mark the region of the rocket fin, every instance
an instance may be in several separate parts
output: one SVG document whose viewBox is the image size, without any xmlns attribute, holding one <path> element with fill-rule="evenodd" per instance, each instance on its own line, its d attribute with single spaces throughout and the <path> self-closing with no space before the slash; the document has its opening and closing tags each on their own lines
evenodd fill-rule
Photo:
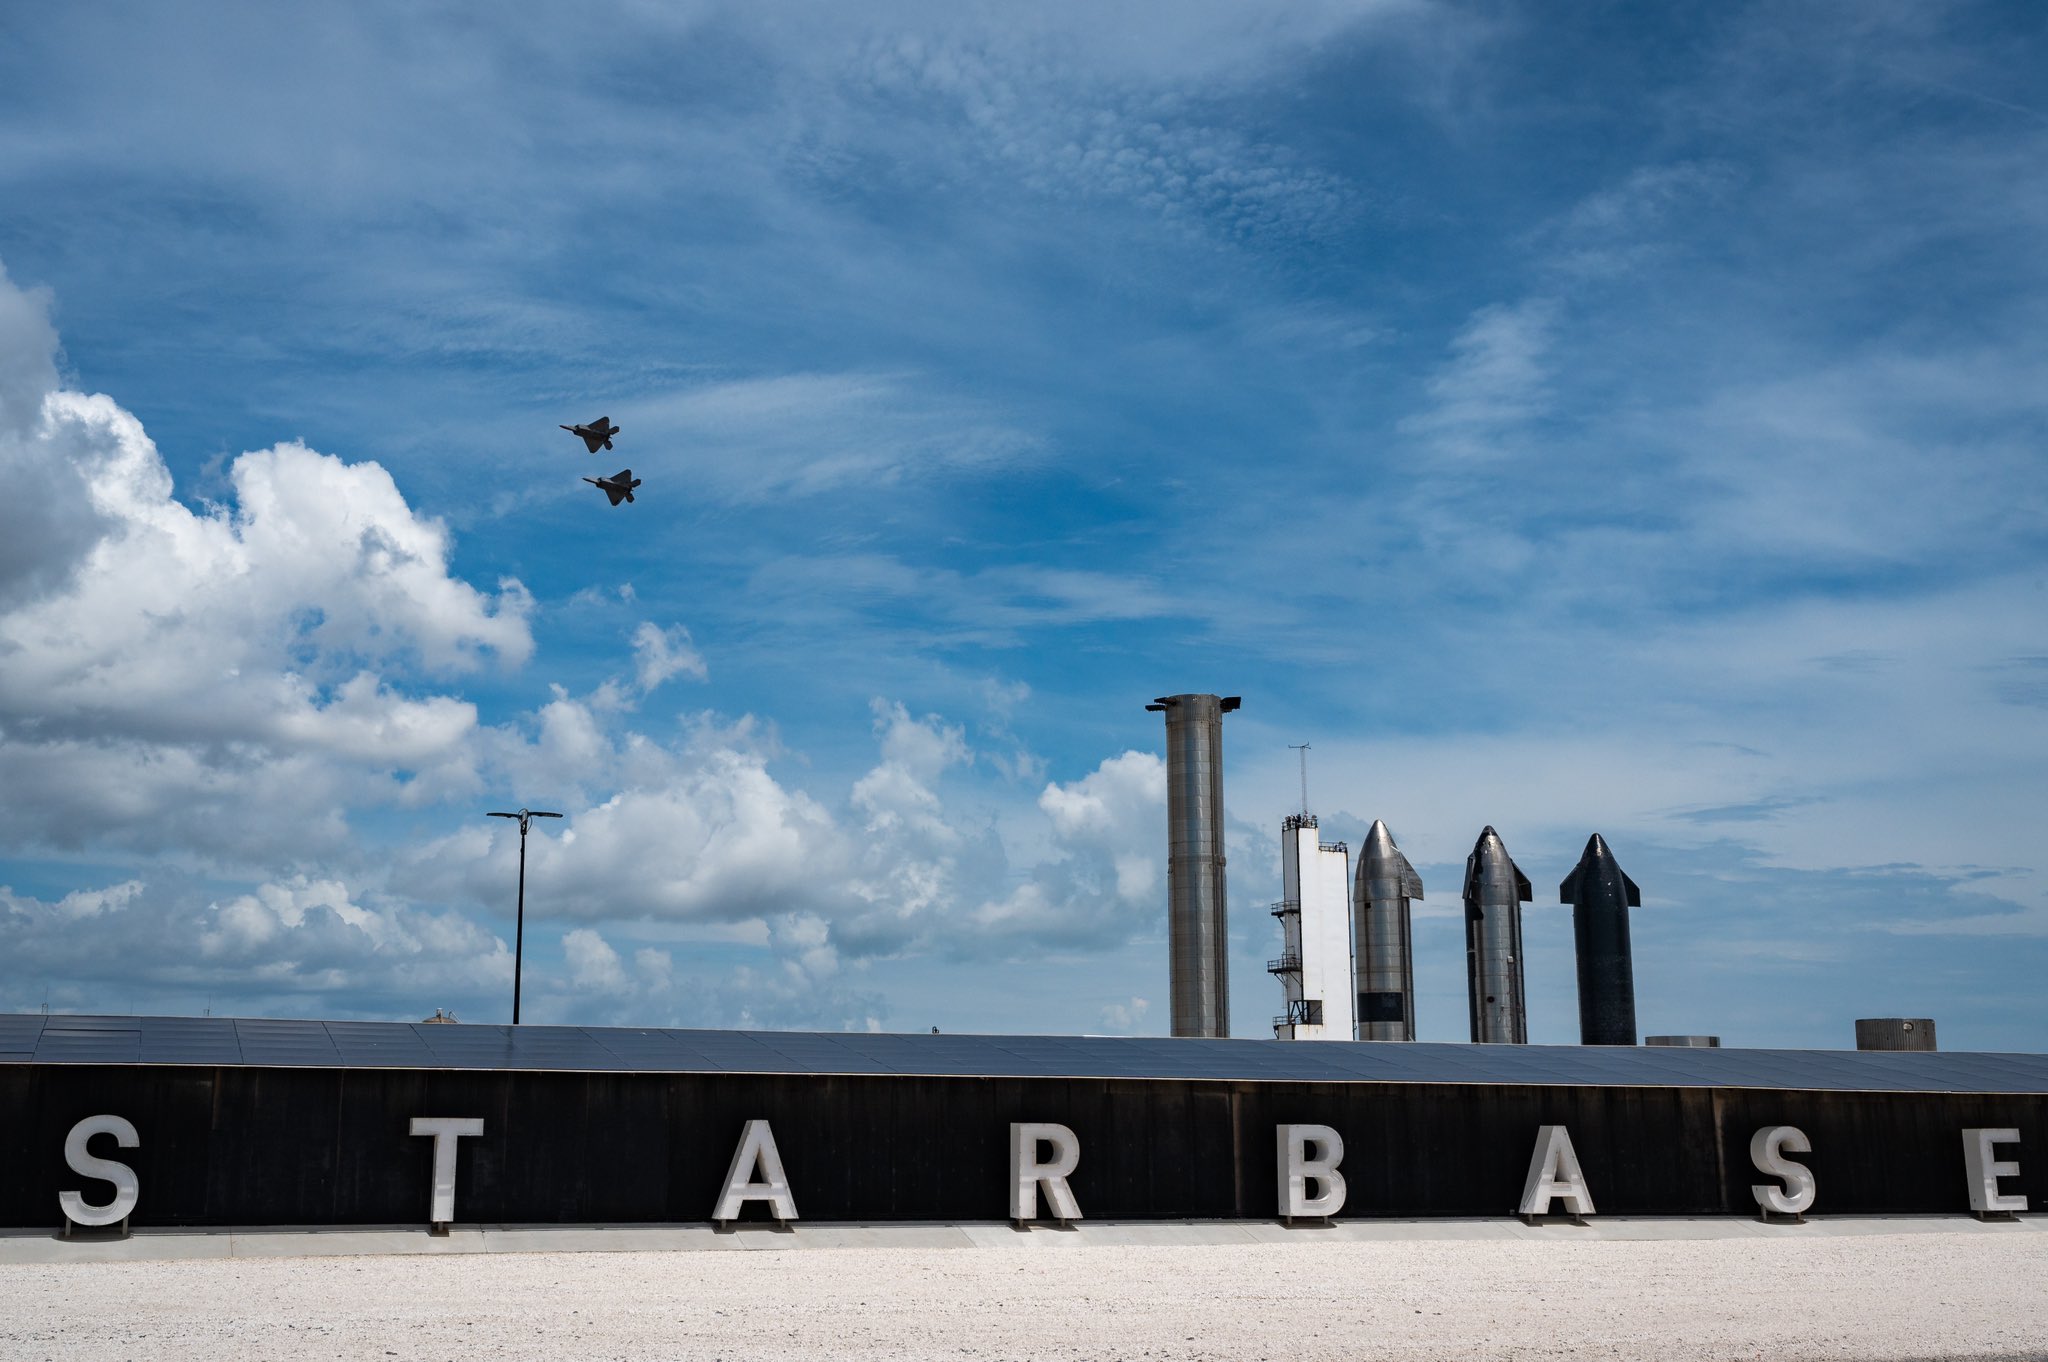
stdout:
<svg viewBox="0 0 2048 1362">
<path fill-rule="evenodd" d="M 1424 890 L 1422 881 L 1406 857 L 1396 849 L 1396 855 L 1399 860 L 1401 886 L 1403 895 L 1414 900 L 1424 899 Z"/>
<path fill-rule="evenodd" d="M 1641 896 L 1639 888 L 1623 871 L 1622 875 L 1626 896 L 1626 902 L 1629 907 L 1641 907 Z"/>
<path fill-rule="evenodd" d="M 1510 866 L 1513 870 L 1519 901 L 1524 902 L 1532 902 L 1533 892 L 1531 883 L 1523 872 L 1510 861 Z"/>
<path fill-rule="evenodd" d="M 1559 903 L 1574 904 L 1579 902 L 1580 882 L 1583 871 L 1583 860 L 1561 883 L 1559 889 Z"/>
</svg>

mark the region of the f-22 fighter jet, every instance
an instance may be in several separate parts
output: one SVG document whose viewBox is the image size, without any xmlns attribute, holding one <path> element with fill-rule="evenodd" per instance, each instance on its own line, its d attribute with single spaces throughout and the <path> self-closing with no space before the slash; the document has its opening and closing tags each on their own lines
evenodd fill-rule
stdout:
<svg viewBox="0 0 2048 1362">
<path fill-rule="evenodd" d="M 575 425 L 563 425 L 559 427 L 583 439 L 589 452 L 593 454 L 602 449 L 613 449 L 612 437 L 620 432 L 620 428 L 609 423 L 608 417 L 601 416 L 592 423 Z"/>
<path fill-rule="evenodd" d="M 617 506 L 621 501 L 634 502 L 633 490 L 641 485 L 642 480 L 633 477 L 630 469 L 626 469 L 608 478 L 582 478 L 587 482 L 598 487 L 606 493 L 612 506 Z"/>
</svg>

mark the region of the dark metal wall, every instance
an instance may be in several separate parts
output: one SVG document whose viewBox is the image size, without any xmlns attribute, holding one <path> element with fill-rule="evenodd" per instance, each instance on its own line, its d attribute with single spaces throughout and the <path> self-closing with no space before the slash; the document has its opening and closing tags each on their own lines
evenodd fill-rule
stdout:
<svg viewBox="0 0 2048 1362">
<path fill-rule="evenodd" d="M 483 1117 L 484 1136 L 459 1141 L 457 1220 L 490 1223 L 705 1221 L 747 1118 L 770 1120 L 803 1220 L 999 1220 L 1005 1216 L 1009 1123 L 1055 1121 L 1076 1131 L 1082 1154 L 1071 1184 L 1087 1218 L 1272 1218 L 1276 1213 L 1274 1126 L 1283 1123 L 1327 1123 L 1344 1137 L 1345 1217 L 1513 1214 L 1540 1124 L 1567 1125 L 1600 1214 L 1755 1213 L 1747 1141 L 1763 1125 L 1796 1124 L 1810 1136 L 1819 1197 L 1812 1214 L 1968 1212 L 1961 1129 L 2016 1126 L 2022 1142 L 1999 1151 L 2023 1170 L 2000 1186 L 2048 1206 L 2048 1096 L 1836 1093 L 1717 1089 L 733 1075 L 701 1075 L 29 1065 L 0 1068 L 0 1226 L 56 1226 L 60 1188 L 105 1201 L 109 1188 L 64 1166 L 64 1135 L 81 1118 L 111 1112 L 135 1123 L 141 1146 L 118 1151 L 104 1138 L 91 1151 L 130 1164 L 142 1182 L 135 1225 L 413 1224 L 425 1221 L 432 1140 L 407 1134 L 412 1116 Z"/>
</svg>

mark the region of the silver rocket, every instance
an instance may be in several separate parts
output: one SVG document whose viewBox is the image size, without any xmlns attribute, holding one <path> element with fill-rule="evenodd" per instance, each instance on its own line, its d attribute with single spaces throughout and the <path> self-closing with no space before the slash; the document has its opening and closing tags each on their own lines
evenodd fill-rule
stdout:
<svg viewBox="0 0 2048 1362">
<path fill-rule="evenodd" d="M 1358 1040 L 1414 1041 L 1415 1037 L 1414 996 L 1410 901 L 1424 898 L 1423 884 L 1382 821 L 1375 820 L 1363 844 L 1353 887 L 1353 925 L 1355 944 Z"/>
<path fill-rule="evenodd" d="M 1532 901 L 1531 882 L 1515 865 L 1492 826 L 1485 827 L 1468 859 L 1463 891 L 1467 928 L 1471 1037 L 1473 1042 L 1527 1044 L 1520 903 Z"/>
</svg>

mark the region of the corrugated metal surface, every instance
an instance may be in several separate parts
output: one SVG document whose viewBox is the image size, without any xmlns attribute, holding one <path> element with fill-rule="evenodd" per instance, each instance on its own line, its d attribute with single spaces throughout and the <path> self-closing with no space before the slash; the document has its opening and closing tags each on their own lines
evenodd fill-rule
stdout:
<svg viewBox="0 0 2048 1362">
<path fill-rule="evenodd" d="M 2021 1134 L 2004 1152 L 2021 1166 L 2000 1188 L 2048 1209 L 2048 1137 L 2048 1096 L 1971 1093 L 1842 1093 L 1687 1087 L 870 1076 L 805 1073 L 636 1073 L 74 1064 L 0 1067 L 0 1226 L 56 1226 L 61 1190 L 105 1187 L 65 1166 L 66 1132 L 87 1115 L 113 1112 L 135 1123 L 140 1145 L 100 1151 L 133 1168 L 141 1183 L 135 1225 L 289 1225 L 422 1223 L 427 1217 L 433 1141 L 408 1134 L 413 1116 L 480 1118 L 483 1134 L 457 1142 L 459 1221 L 590 1224 L 694 1221 L 709 1217 L 745 1121 L 770 1121 L 802 1215 L 810 1221 L 995 1220 L 1006 1215 L 1010 1123 L 1054 1121 L 1074 1130 L 1082 1155 L 1071 1185 L 1089 1218 L 1269 1218 L 1277 1214 L 1276 1128 L 1287 1123 L 1328 1123 L 1345 1141 L 1346 1217 L 1512 1214 L 1540 1125 L 1565 1125 L 1603 1215 L 1755 1214 L 1747 1143 L 1758 1128 L 1790 1123 L 1810 1136 L 1819 1215 L 1968 1213 L 1962 1129 L 2011 1127 Z"/>
<path fill-rule="evenodd" d="M 1213 1038 L 1229 1035 L 1229 968 L 1222 762 L 1222 715 L 1237 702 L 1208 693 L 1161 697 L 1148 707 L 1165 712 L 1167 739 L 1169 976 L 1172 1030 L 1175 1036 Z"/>
<path fill-rule="evenodd" d="M 2015 1094 L 2048 1094 L 2048 1056 L 2012 1053 L 1819 1051 L 1331 1042 L 1312 1046 L 1260 1040 L 768 1032 L 187 1018 L 0 1015 L 0 1064 L 120 1064 L 501 1071 L 792 1074 L 1244 1081 L 1302 1083 L 1345 1082 Z"/>
</svg>

